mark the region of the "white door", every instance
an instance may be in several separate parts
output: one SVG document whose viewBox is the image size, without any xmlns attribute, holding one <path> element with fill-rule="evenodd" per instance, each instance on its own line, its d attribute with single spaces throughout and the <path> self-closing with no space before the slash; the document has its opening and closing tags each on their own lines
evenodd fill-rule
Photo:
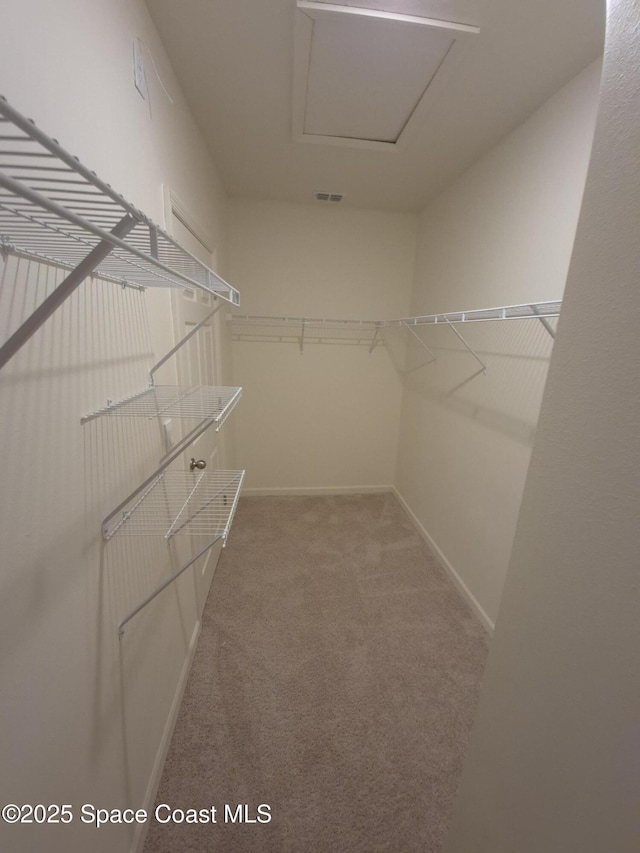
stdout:
<svg viewBox="0 0 640 853">
<path fill-rule="evenodd" d="M 189 386 L 221 384 L 220 347 L 219 325 L 224 309 L 221 302 L 212 295 L 200 290 L 179 290 L 172 294 L 174 333 L 176 343 L 208 316 L 217 303 L 222 306 L 176 354 L 179 385 Z M 185 213 L 181 206 L 172 204 L 170 221 L 167 228 L 174 238 L 207 266 L 215 270 L 215 250 L 211 242 Z M 183 455 L 183 463 L 188 470 L 192 458 L 206 463 L 206 473 L 224 467 L 224 451 L 221 432 L 217 433 L 214 427 L 209 427 L 189 446 Z M 218 542 L 194 563 L 193 570 L 199 616 L 202 612 L 221 550 L 221 542 Z M 203 548 L 211 537 L 203 534 L 195 536 L 177 535 L 174 542 L 181 565 Z M 173 422 L 170 428 L 175 441 L 195 427 L 196 421 L 186 420 L 182 423 Z M 196 469 L 194 477 L 200 472 Z"/>
</svg>

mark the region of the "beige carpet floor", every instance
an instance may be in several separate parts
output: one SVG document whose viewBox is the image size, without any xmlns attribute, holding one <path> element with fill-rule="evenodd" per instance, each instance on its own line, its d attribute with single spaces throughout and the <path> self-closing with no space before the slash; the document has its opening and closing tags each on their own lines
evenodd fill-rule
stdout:
<svg viewBox="0 0 640 853">
<path fill-rule="evenodd" d="M 435 853 L 441 849 L 456 792 L 487 651 L 487 635 L 420 538 L 393 495 L 241 498 L 229 543 L 220 560 L 205 609 L 201 637 L 156 801 L 179 809 L 217 807 L 216 824 L 150 824 L 144 853 L 245 853 Z M 231 822 L 238 804 L 248 805 L 246 817 L 256 820 L 260 803 L 270 806 L 270 823 Z"/>
</svg>

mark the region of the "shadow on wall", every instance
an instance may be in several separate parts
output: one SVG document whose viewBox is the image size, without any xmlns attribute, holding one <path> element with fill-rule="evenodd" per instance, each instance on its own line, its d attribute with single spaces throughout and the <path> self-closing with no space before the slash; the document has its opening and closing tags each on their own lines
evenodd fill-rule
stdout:
<svg viewBox="0 0 640 853">
<path fill-rule="evenodd" d="M 532 446 L 553 343 L 552 338 L 536 319 L 459 324 L 456 328 L 477 357 L 473 355 L 447 326 L 422 325 L 410 329 L 390 328 L 385 330 L 385 337 L 390 358 L 404 379 L 405 387 L 422 399 L 446 408 L 456 415 L 472 420 L 487 428 L 528 447 Z"/>
<path fill-rule="evenodd" d="M 195 590 L 189 588 L 194 582 L 192 576 L 174 585 L 129 624 L 121 637 L 118 630 L 119 622 L 177 569 L 177 558 L 160 535 L 116 536 L 106 542 L 101 538 L 100 521 L 128 494 L 143 481 L 157 464 L 162 449 L 156 420 L 118 418 L 90 422 L 84 427 L 85 489 L 87 506 L 99 508 L 99 516 L 94 519 L 99 558 L 94 617 L 96 629 L 95 662 L 95 683 L 90 750 L 97 767 L 113 749 L 121 751 L 123 791 L 127 802 L 140 800 L 155 756 L 158 740 L 141 735 L 148 726 L 148 697 L 153 696 L 155 706 L 167 714 L 180 670 L 175 671 L 168 685 L 163 687 L 173 648 L 182 650 L 178 658 L 186 657 L 195 620 Z"/>
<path fill-rule="evenodd" d="M 142 609 L 119 632 L 119 625 L 180 568 L 190 554 L 188 543 L 164 540 L 162 520 L 159 516 L 152 532 L 129 535 L 126 525 L 106 542 L 101 539 L 99 521 L 96 527 L 100 538 L 99 585 L 96 607 L 95 689 L 91 749 L 98 765 L 110 749 L 120 749 L 124 802 L 143 802 L 174 699 L 197 627 L 200 604 L 196 573 L 201 560 Z M 100 521 L 152 474 L 165 451 L 160 421 L 155 418 L 113 418 L 100 418 L 85 425 L 85 485 L 87 506 L 100 507 Z M 190 431 L 193 422 L 174 423 L 176 435 Z M 180 456 L 170 467 L 181 469 L 183 461 Z M 125 509 L 129 510 L 142 498 L 139 494 Z"/>
<path fill-rule="evenodd" d="M 143 292 L 87 279 L 3 369 L 0 384 L 0 449 L 4 471 L 0 480 L 2 563 L 0 578 L 0 620 L 3 684 L 10 701 L 2 720 L 8 749 L 7 766 L 39 769 L 39 797 L 71 803 L 98 802 L 106 789 L 118 793 L 113 806 L 142 802 L 197 620 L 193 577 L 189 574 L 130 624 L 123 638 L 118 637 L 117 623 L 176 568 L 176 561 L 161 536 L 121 537 L 103 543 L 100 521 L 155 469 L 164 450 L 157 420 L 140 419 L 94 420 L 81 427 L 80 418 L 112 399 L 123 398 L 146 387 L 153 358 Z M 11 257 L 0 263 L 0 340 L 5 340 L 66 275 L 63 271 Z M 46 740 L 46 767 L 39 738 L 25 738 L 25 719 L 31 732 L 56 732 Z M 13 781 L 17 789 L 34 781 L 17 773 Z"/>
<path fill-rule="evenodd" d="M 2 598 L 5 603 L 0 621 L 6 634 L 0 647 L 8 658 L 25 643 L 34 626 L 49 620 L 60 609 L 70 608 L 69 621 L 81 631 L 99 536 L 100 502 L 89 499 L 84 478 L 86 471 L 98 470 L 101 448 L 87 445 L 79 417 L 86 412 L 86 401 L 111 395 L 114 389 L 129 389 L 144 376 L 150 359 L 141 294 L 106 283 L 87 281 L 3 369 L 0 384 L 0 450 L 2 457 L 0 536 L 3 546 Z M 5 340 L 63 279 L 66 273 L 37 263 L 10 257 L 0 265 L 0 340 Z M 109 471 L 117 477 L 118 458 L 110 453 Z M 71 607 L 80 596 L 83 607 Z M 108 489 L 109 478 L 100 478 Z"/>
</svg>

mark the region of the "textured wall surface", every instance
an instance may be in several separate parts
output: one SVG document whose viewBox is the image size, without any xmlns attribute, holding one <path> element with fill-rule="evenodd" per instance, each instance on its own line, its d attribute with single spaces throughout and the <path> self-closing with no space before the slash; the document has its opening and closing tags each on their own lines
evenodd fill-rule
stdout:
<svg viewBox="0 0 640 853">
<path fill-rule="evenodd" d="M 468 324 L 457 328 L 488 368 L 486 375 L 478 374 L 479 365 L 448 327 L 425 327 L 419 334 L 437 357 L 437 364 L 424 364 L 429 356 L 413 342 L 405 380 L 399 444 L 397 486 L 400 494 L 465 587 L 486 624 L 493 623 L 497 615 L 553 341 L 536 320 Z M 561 299 L 581 203 L 598 102 L 601 63 L 595 63 L 568 84 L 422 212 L 411 313 L 416 315 Z"/>
<path fill-rule="evenodd" d="M 551 364 L 500 613 L 485 674 L 480 704 L 446 853 L 541 853 L 600 853 L 605 850 L 632 853 L 640 848 L 638 816 L 640 624 L 638 554 L 640 550 L 640 460 L 638 430 L 640 419 L 638 336 L 640 313 L 638 226 L 640 222 L 640 1 L 618 0 L 609 4 L 601 100 L 583 205 L 565 293 L 565 304 Z"/>
</svg>

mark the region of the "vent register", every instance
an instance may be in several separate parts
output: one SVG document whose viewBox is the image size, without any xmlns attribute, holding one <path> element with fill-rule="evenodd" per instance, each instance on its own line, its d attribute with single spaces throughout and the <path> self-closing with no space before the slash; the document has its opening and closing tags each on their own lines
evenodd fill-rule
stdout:
<svg viewBox="0 0 640 853">
<path fill-rule="evenodd" d="M 338 203 L 342 202 L 344 198 L 344 194 L 340 193 L 336 193 L 323 191 L 316 191 L 313 195 L 317 201 Z"/>
</svg>

